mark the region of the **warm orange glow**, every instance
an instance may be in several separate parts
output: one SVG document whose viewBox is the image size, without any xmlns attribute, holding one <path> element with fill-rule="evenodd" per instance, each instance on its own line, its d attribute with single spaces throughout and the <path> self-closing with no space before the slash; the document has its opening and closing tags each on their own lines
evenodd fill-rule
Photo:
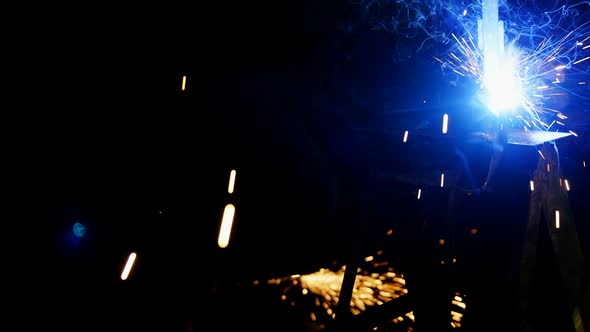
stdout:
<svg viewBox="0 0 590 332">
<path fill-rule="evenodd" d="M 463 317 L 463 314 L 455 311 L 451 311 L 451 316 L 459 318 Z"/>
<path fill-rule="evenodd" d="M 369 262 L 374 260 L 374 257 L 372 256 L 368 256 L 364 258 L 365 262 Z"/>
<path fill-rule="evenodd" d="M 136 253 L 135 252 L 131 252 L 127 260 L 126 264 L 120 276 L 121 280 L 127 280 L 135 261 L 136 257 Z"/>
<path fill-rule="evenodd" d="M 380 305 L 404 295 L 407 294 L 407 290 L 404 286 L 406 281 L 402 278 L 398 277 L 392 272 L 380 273 L 372 273 L 368 275 L 363 274 L 362 268 L 356 278 L 350 305 L 351 312 L 355 315 L 365 311 L 367 307 Z M 337 304 L 344 275 L 344 268 L 334 272 L 327 269 L 322 269 L 317 272 L 311 274 L 303 275 L 299 278 L 302 288 L 308 290 L 308 293 L 313 293 L 321 299 L 323 308 L 330 314 Z M 320 303 L 316 299 L 316 306 Z"/>
<path fill-rule="evenodd" d="M 441 246 L 445 244 L 445 240 L 443 239 L 439 239 L 439 243 Z"/>
<path fill-rule="evenodd" d="M 228 246 L 232 227 L 235 213 L 235 208 L 233 204 L 226 204 L 223 215 L 220 229 L 218 239 L 218 244 L 220 248 L 225 248 Z"/>
<path fill-rule="evenodd" d="M 182 81 L 181 90 L 184 91 L 185 91 L 186 87 L 186 81 L 187 77 L 185 76 L 182 77 Z"/>
<path fill-rule="evenodd" d="M 474 228 L 473 229 L 472 228 L 470 232 L 471 234 L 472 235 L 476 235 L 478 233 L 478 229 Z"/>
<path fill-rule="evenodd" d="M 550 172 L 550 165 L 548 162 L 547 167 L 547 172 Z"/>
<path fill-rule="evenodd" d="M 464 309 L 466 308 L 466 304 L 463 302 L 461 302 L 454 300 L 453 299 L 452 304 L 453 304 Z"/>
<path fill-rule="evenodd" d="M 235 185 L 236 175 L 236 170 L 231 170 L 230 175 L 228 186 L 228 193 L 231 194 L 233 193 Z"/>
</svg>

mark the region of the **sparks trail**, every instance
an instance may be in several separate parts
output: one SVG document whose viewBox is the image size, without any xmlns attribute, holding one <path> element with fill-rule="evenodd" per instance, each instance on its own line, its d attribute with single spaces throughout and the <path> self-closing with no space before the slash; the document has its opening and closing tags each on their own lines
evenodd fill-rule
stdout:
<svg viewBox="0 0 590 332">
<path fill-rule="evenodd" d="M 490 54 L 480 51 L 481 45 L 476 45 L 473 29 L 469 30 L 473 25 L 464 24 L 465 32 L 459 37 L 454 33 L 449 33 L 453 41 L 453 49 L 444 57 L 434 57 L 442 66 L 443 70 L 450 71 L 464 78 L 471 79 L 480 87 L 477 97 L 481 104 L 497 115 L 505 118 L 507 124 L 527 130 L 565 130 L 558 127 L 565 127 L 567 116 L 558 108 L 556 100 L 569 94 L 580 98 L 589 99 L 588 92 L 585 88 L 587 76 L 590 71 L 590 21 L 586 20 L 574 29 L 572 20 L 583 19 L 588 15 L 572 9 L 576 8 L 580 9 L 582 4 L 590 5 L 586 2 L 568 7 L 560 7 L 559 13 L 577 15 L 569 20 L 552 18 L 550 12 L 544 13 L 545 21 L 539 25 L 530 24 L 517 33 L 517 24 L 511 23 L 508 35 L 514 38 L 506 43 L 504 54 L 492 54 L 499 57 L 497 65 L 492 72 L 484 70 Z M 511 102 L 513 105 L 497 105 L 498 100 Z M 538 41 L 534 47 L 526 47 L 534 40 Z M 559 26 L 563 22 L 567 23 L 567 29 Z"/>
</svg>

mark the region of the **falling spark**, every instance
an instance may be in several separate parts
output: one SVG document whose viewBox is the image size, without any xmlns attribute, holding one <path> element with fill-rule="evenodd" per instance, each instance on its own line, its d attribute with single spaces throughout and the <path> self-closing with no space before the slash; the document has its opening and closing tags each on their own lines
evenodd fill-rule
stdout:
<svg viewBox="0 0 590 332">
<path fill-rule="evenodd" d="M 226 204 L 224 211 L 223 216 L 218 238 L 218 244 L 220 248 L 225 248 L 228 246 L 232 227 L 235 211 L 235 206 L 232 204 Z"/>
<path fill-rule="evenodd" d="M 569 181 L 566 179 L 564 180 L 565 184 L 566 191 L 570 191 Z"/>
<path fill-rule="evenodd" d="M 404 133 L 403 140 L 404 143 L 407 142 L 408 136 L 408 132 L 407 129 Z"/>
<path fill-rule="evenodd" d="M 185 76 L 182 77 L 182 81 L 181 90 L 184 91 L 185 91 L 186 87 L 186 81 L 187 77 Z"/>
<path fill-rule="evenodd" d="M 534 181 L 532 180 L 531 179 L 529 183 L 530 185 L 530 190 L 531 192 L 534 191 Z"/>
<path fill-rule="evenodd" d="M 442 133 L 445 134 L 448 132 L 448 114 L 444 114 L 443 117 L 442 129 Z"/>
<path fill-rule="evenodd" d="M 418 189 L 417 199 L 420 200 L 421 198 L 421 189 Z"/>
<path fill-rule="evenodd" d="M 440 186 L 441 188 L 444 187 L 444 173 L 441 174 Z"/>
<path fill-rule="evenodd" d="M 556 210 L 555 213 L 555 228 L 558 229 L 560 228 L 560 214 L 559 210 Z"/>
<path fill-rule="evenodd" d="M 123 280 L 127 280 L 136 259 L 136 254 L 135 252 L 131 252 L 129 256 L 120 277 L 122 281 Z"/>
<path fill-rule="evenodd" d="M 466 307 L 466 304 L 463 302 L 461 302 L 454 300 L 453 299 L 452 304 L 453 304 L 463 309 L 467 308 Z"/>
<path fill-rule="evenodd" d="M 586 163 L 584 160 L 583 162 L 583 166 L 585 169 L 586 165 Z"/>
<path fill-rule="evenodd" d="M 230 175 L 228 186 L 228 193 L 231 194 L 233 193 L 235 184 L 236 174 L 236 170 L 231 170 Z"/>
<path fill-rule="evenodd" d="M 586 57 L 582 59 L 578 60 L 573 63 L 575 65 L 587 60 L 590 59 L 590 56 L 589 56 L 587 57 Z"/>
</svg>

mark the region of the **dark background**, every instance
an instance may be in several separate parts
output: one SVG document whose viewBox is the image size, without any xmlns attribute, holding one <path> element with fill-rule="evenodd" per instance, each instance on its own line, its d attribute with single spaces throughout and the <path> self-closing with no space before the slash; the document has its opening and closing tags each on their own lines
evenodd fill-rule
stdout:
<svg viewBox="0 0 590 332">
<path fill-rule="evenodd" d="M 5 120 L 7 207 L 5 235 L 8 275 L 18 282 L 5 284 L 6 292 L 15 295 L 9 306 L 29 317 L 18 321 L 24 331 L 33 326 L 48 330 L 145 330 L 186 331 L 189 323 L 197 330 L 229 330 L 229 326 L 259 330 L 303 330 L 302 320 L 274 302 L 279 295 L 242 287 L 254 280 L 264 280 L 346 263 L 353 253 L 364 255 L 385 247 L 394 265 L 411 276 L 426 283 L 434 261 L 455 256 L 460 263 L 447 283 L 462 289 L 473 298 L 465 329 L 479 331 L 504 325 L 499 315 L 514 316 L 513 304 L 528 210 L 528 183 L 539 156 L 532 147 L 506 146 L 505 158 L 494 176 L 493 190 L 479 196 L 460 193 L 449 203 L 450 188 L 437 189 L 440 173 L 455 174 L 460 168 L 455 148 L 466 154 L 475 183 L 461 182 L 464 189 L 484 182 L 491 152 L 489 146 L 464 141 L 468 131 L 484 128 L 486 121 L 467 100 L 472 85 L 451 85 L 432 56 L 439 51 L 435 46 L 418 54 L 419 38 L 407 39 L 386 31 L 373 31 L 362 25 L 356 6 L 335 1 L 293 3 L 284 1 L 139 7 L 37 8 L 21 10 L 11 28 L 8 68 L 16 74 L 9 84 Z M 568 111 L 580 136 L 559 140 L 562 171 L 572 184 L 570 196 L 584 253 L 588 253 L 588 169 L 580 166 L 588 157 L 586 106 L 570 102 Z M 215 242 L 223 207 L 232 201 L 238 210 L 229 248 L 220 250 Z M 559 288 L 547 233 L 542 238 L 542 289 Z M 123 283 L 118 277 L 130 251 L 137 251 L 138 257 L 131 279 Z M 548 291 L 540 317 L 559 307 L 560 291 Z M 231 198 L 226 192 L 229 170 L 237 169 L 236 193 Z M 85 236 L 77 241 L 70 230 L 76 221 L 87 227 Z M 442 113 L 450 113 L 450 134 L 440 135 Z M 446 238 L 451 245 L 440 252 L 439 238 Z M 186 92 L 179 90 L 183 74 L 188 76 Z M 403 130 L 410 130 L 410 142 L 402 144 Z M 423 200 L 416 201 L 416 188 L 423 188 Z M 394 237 L 385 237 L 387 229 L 394 229 Z"/>
</svg>

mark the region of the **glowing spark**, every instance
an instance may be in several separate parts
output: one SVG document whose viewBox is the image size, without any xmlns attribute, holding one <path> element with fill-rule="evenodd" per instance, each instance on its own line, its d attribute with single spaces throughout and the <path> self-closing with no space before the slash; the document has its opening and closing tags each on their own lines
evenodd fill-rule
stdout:
<svg viewBox="0 0 590 332">
<path fill-rule="evenodd" d="M 467 308 L 466 307 L 466 304 L 463 302 L 461 302 L 454 300 L 453 299 L 452 304 L 453 304 L 463 309 Z"/>
<path fill-rule="evenodd" d="M 564 180 L 566 191 L 570 191 L 570 187 L 569 182 L 567 179 Z"/>
<path fill-rule="evenodd" d="M 235 206 L 232 204 L 227 204 L 224 210 L 223 216 L 218 238 L 218 246 L 221 248 L 225 248 L 228 246 L 232 227 L 235 211 Z"/>
<path fill-rule="evenodd" d="M 555 213 L 555 228 L 558 229 L 560 228 L 560 214 L 559 210 L 556 210 Z"/>
<path fill-rule="evenodd" d="M 235 184 L 236 174 L 236 170 L 231 170 L 230 175 L 228 186 L 228 193 L 231 194 L 233 193 Z"/>
<path fill-rule="evenodd" d="M 121 280 L 127 280 L 136 259 L 136 254 L 135 252 L 131 252 L 127 260 L 126 264 L 120 276 Z"/>
<path fill-rule="evenodd" d="M 445 134 L 448 132 L 448 121 L 449 119 L 448 114 L 444 114 L 443 117 L 442 129 L 442 133 Z"/>
<path fill-rule="evenodd" d="M 531 192 L 534 191 L 534 181 L 532 180 L 530 180 L 530 190 Z"/>
<path fill-rule="evenodd" d="M 590 56 L 589 56 L 587 57 L 586 57 L 582 59 L 578 60 L 573 63 L 575 65 L 587 60 L 590 59 Z"/>
<path fill-rule="evenodd" d="M 350 306 L 354 315 L 366 310 L 368 306 L 377 306 L 407 294 L 407 291 L 404 286 L 405 280 L 402 278 L 395 277 L 395 274 L 387 273 L 371 273 L 370 275 L 358 274 L 356 280 Z M 308 290 L 308 292 L 316 295 L 323 303 L 323 308 L 332 312 L 332 308 L 336 306 L 340 295 L 340 289 L 344 275 L 344 268 L 334 272 L 327 269 L 322 269 L 313 273 L 300 276 L 301 283 L 301 287 Z"/>
<path fill-rule="evenodd" d="M 407 129 L 404 133 L 403 140 L 404 143 L 407 142 L 408 136 L 408 132 Z"/>
<path fill-rule="evenodd" d="M 186 87 L 186 81 L 187 77 L 185 76 L 182 77 L 182 81 L 181 90 L 184 91 L 185 91 Z"/>
<path fill-rule="evenodd" d="M 421 189 L 418 189 L 417 199 L 420 200 L 421 198 Z"/>
</svg>

